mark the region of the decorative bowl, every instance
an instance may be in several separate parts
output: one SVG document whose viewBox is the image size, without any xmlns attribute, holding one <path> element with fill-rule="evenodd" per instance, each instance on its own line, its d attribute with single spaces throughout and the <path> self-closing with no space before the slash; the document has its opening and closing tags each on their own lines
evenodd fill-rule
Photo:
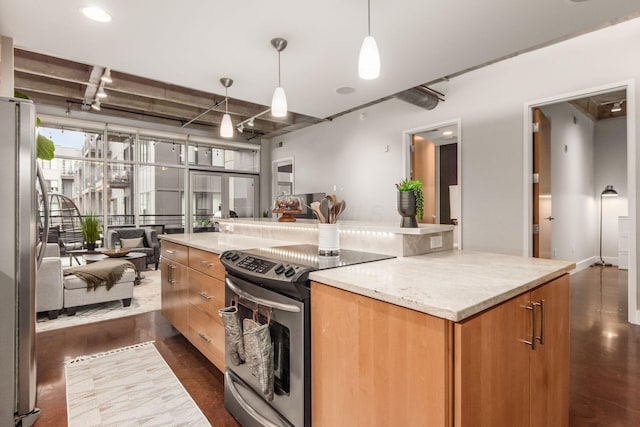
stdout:
<svg viewBox="0 0 640 427">
<path fill-rule="evenodd" d="M 114 258 L 123 257 L 127 255 L 130 251 L 129 249 L 115 249 L 113 250 L 106 250 L 102 252 L 103 254 L 108 256 L 109 257 Z"/>
</svg>

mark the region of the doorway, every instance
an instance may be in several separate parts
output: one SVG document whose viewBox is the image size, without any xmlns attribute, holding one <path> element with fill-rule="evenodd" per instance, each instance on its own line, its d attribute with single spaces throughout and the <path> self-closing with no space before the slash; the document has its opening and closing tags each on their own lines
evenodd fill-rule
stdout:
<svg viewBox="0 0 640 427">
<path fill-rule="evenodd" d="M 235 174 L 193 170 L 189 172 L 190 178 L 190 196 L 191 224 L 193 232 L 213 231 L 213 223 L 216 218 L 255 218 L 258 210 L 258 177 L 254 175 Z"/>
<path fill-rule="evenodd" d="M 424 214 L 422 219 L 418 218 L 419 222 L 425 224 L 449 224 L 454 225 L 454 247 L 461 248 L 462 239 L 461 226 L 461 162 L 460 137 L 461 129 L 459 119 L 410 130 L 404 132 L 405 176 L 422 182 L 424 195 Z"/>
<path fill-rule="evenodd" d="M 595 265 L 605 264 L 609 267 L 624 269 L 624 261 L 628 259 L 628 316 L 630 322 L 637 323 L 637 305 L 635 221 L 628 221 L 628 226 L 618 226 L 629 218 L 635 218 L 635 145 L 633 117 L 634 104 L 632 83 L 625 83 L 556 97 L 526 105 L 527 134 L 525 150 L 527 169 L 525 201 L 528 221 L 525 254 L 545 258 L 553 258 L 574 261 L 577 266 L 576 271 Z M 618 250 L 622 241 L 628 242 L 628 250 L 624 255 Z"/>
</svg>

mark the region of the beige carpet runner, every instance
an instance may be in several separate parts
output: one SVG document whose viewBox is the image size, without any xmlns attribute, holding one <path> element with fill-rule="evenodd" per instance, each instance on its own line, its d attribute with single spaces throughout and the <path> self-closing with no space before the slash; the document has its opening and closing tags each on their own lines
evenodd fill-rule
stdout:
<svg viewBox="0 0 640 427">
<path fill-rule="evenodd" d="M 85 356 L 66 362 L 67 406 L 69 427 L 112 426 L 211 426 L 203 414 L 173 373 L 151 341 L 90 356 Z"/>
</svg>

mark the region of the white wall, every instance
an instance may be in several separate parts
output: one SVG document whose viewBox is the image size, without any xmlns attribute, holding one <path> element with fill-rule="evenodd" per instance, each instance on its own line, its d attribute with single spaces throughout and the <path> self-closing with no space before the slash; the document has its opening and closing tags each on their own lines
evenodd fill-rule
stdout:
<svg viewBox="0 0 640 427">
<path fill-rule="evenodd" d="M 271 145 L 283 140 L 283 149 L 272 148 L 274 159 L 292 155 L 296 157 L 296 187 L 300 192 L 321 190 L 326 192 L 334 182 L 338 187 L 338 194 L 346 199 L 349 209 L 347 216 L 354 219 L 381 219 L 396 220 L 394 183 L 403 176 L 401 147 L 403 131 L 461 117 L 462 177 L 462 219 L 464 248 L 523 255 L 528 226 L 524 213 L 525 191 L 524 139 L 525 135 L 523 112 L 526 104 L 629 80 L 635 82 L 640 76 L 640 55 L 636 54 L 640 37 L 640 19 L 635 19 L 554 45 L 511 58 L 454 78 L 446 85 L 437 87 L 446 93 L 446 101 L 431 111 L 426 111 L 394 99 L 273 140 Z M 629 105 L 635 139 L 638 123 L 635 99 L 639 93 L 638 85 L 633 84 Z M 637 304 L 635 273 L 630 269 L 631 300 Z M 638 157 L 635 149 L 631 155 L 633 163 L 638 166 Z M 359 119 L 363 112 L 368 115 L 364 121 Z M 390 146 L 389 152 L 384 151 L 385 144 Z"/>
<path fill-rule="evenodd" d="M 14 97 L 14 67 L 13 44 L 13 39 L 8 37 L 0 36 L 0 97 Z"/>
<path fill-rule="evenodd" d="M 594 122 L 567 102 L 563 102 L 542 107 L 542 110 L 551 122 L 551 171 L 552 215 L 555 219 L 552 224 L 552 250 L 553 258 L 575 261 L 591 260 L 598 252 L 598 226 L 597 205 L 594 198 Z"/>
<path fill-rule="evenodd" d="M 614 198 L 605 198 L 603 205 L 603 237 L 602 244 L 603 260 L 617 264 L 618 250 L 618 216 L 628 216 L 627 161 L 627 146 L 626 117 L 596 121 L 595 130 L 595 194 L 599 201 L 600 194 L 606 185 L 613 185 L 619 196 Z"/>
</svg>

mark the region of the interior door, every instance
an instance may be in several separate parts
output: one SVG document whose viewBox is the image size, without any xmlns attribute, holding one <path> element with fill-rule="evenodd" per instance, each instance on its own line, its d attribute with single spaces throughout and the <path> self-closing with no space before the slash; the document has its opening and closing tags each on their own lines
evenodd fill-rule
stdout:
<svg viewBox="0 0 640 427">
<path fill-rule="evenodd" d="M 222 217 L 224 211 L 228 207 L 224 204 L 223 191 L 223 174 L 201 171 L 190 171 L 191 213 L 193 231 L 203 231 L 210 226 L 211 219 L 215 217 Z"/>
<path fill-rule="evenodd" d="M 551 173 L 551 149 L 550 122 L 540 109 L 533 108 L 533 175 L 533 210 L 532 214 L 533 224 L 532 228 L 533 256 L 541 258 L 552 258 L 552 223 L 553 219 L 552 212 Z"/>
<path fill-rule="evenodd" d="M 202 171 L 190 171 L 191 211 L 193 231 L 211 231 L 211 222 L 217 218 L 257 218 L 259 195 L 259 181 L 258 176 L 249 174 L 239 174 Z"/>
<path fill-rule="evenodd" d="M 436 177 L 435 144 L 428 140 L 417 135 L 413 135 L 412 140 L 411 163 L 412 179 L 421 181 L 423 183 L 424 201 L 424 214 L 422 219 L 417 218 L 420 223 L 436 223 Z"/>
</svg>

